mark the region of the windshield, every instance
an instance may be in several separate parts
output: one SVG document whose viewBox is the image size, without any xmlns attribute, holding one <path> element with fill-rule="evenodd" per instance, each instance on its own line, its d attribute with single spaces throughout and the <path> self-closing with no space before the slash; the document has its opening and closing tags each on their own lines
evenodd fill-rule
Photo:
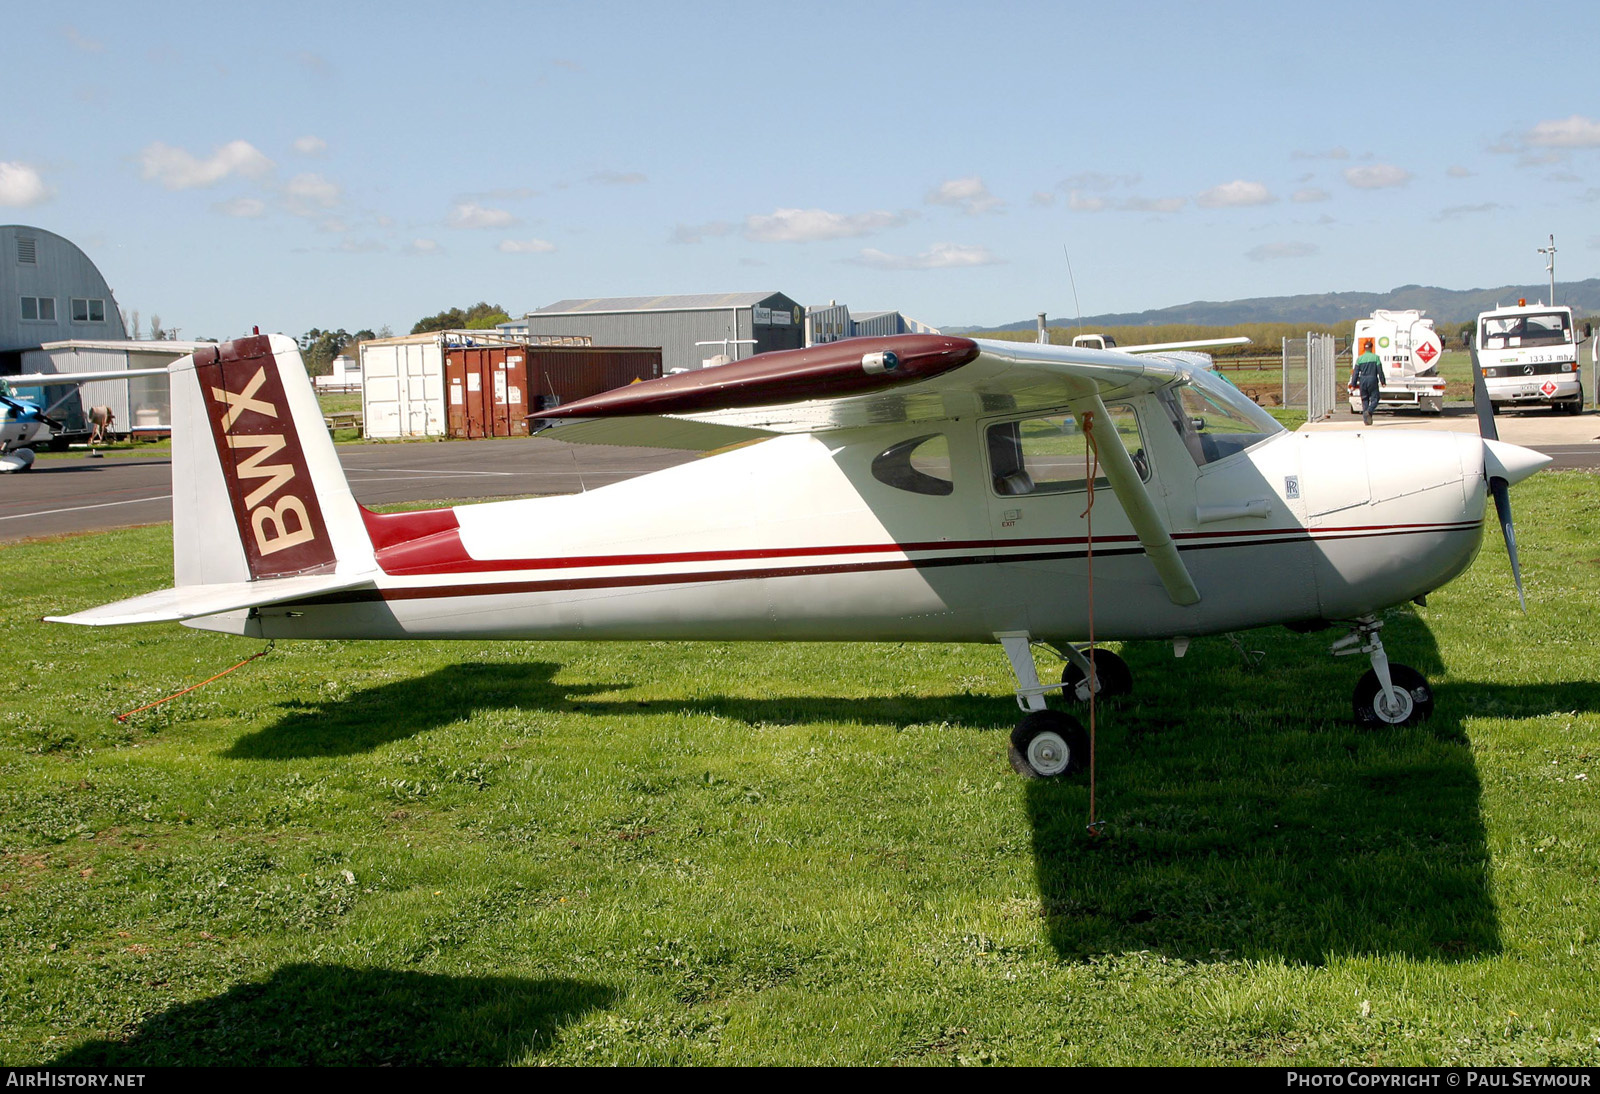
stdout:
<svg viewBox="0 0 1600 1094">
<path fill-rule="evenodd" d="M 1572 343 L 1571 319 L 1566 312 L 1542 313 L 1484 317 L 1480 325 L 1480 349 L 1499 349 L 1523 346 L 1558 345 Z"/>
<path fill-rule="evenodd" d="M 1285 430 L 1280 423 L 1226 380 L 1209 371 L 1195 370 L 1185 380 L 1162 390 L 1159 395 L 1171 421 L 1197 465 L 1203 466 L 1248 448 Z"/>
</svg>

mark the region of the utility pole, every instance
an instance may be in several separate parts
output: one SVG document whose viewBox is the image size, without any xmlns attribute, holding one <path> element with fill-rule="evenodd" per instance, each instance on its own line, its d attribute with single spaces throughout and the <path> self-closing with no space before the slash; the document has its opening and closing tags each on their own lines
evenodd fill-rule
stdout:
<svg viewBox="0 0 1600 1094">
<path fill-rule="evenodd" d="M 1554 296 L 1554 288 L 1555 280 L 1554 276 L 1556 248 L 1553 233 L 1549 237 L 1549 246 L 1538 248 L 1538 252 L 1547 256 L 1547 271 L 1550 281 L 1550 294 L 1548 302 L 1552 307 L 1555 303 Z"/>
</svg>

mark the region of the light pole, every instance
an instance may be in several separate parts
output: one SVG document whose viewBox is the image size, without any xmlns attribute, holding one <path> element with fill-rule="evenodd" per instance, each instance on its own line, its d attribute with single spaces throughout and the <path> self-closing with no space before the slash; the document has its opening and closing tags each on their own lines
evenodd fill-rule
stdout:
<svg viewBox="0 0 1600 1094">
<path fill-rule="evenodd" d="M 1547 270 L 1550 280 L 1550 294 L 1548 302 L 1552 307 L 1555 303 L 1554 296 L 1554 273 L 1556 248 L 1553 233 L 1549 237 L 1549 246 L 1538 248 L 1538 252 L 1547 256 Z"/>
</svg>

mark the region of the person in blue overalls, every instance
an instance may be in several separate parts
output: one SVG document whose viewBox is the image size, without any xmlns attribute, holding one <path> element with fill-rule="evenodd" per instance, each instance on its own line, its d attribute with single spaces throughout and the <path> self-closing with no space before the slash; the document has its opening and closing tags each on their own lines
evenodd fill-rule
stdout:
<svg viewBox="0 0 1600 1094">
<path fill-rule="evenodd" d="M 1382 362 L 1369 346 L 1356 359 L 1353 365 L 1349 386 L 1359 389 L 1361 399 L 1363 420 L 1365 424 L 1370 426 L 1373 421 L 1373 414 L 1379 404 L 1379 394 L 1383 373 Z"/>
</svg>

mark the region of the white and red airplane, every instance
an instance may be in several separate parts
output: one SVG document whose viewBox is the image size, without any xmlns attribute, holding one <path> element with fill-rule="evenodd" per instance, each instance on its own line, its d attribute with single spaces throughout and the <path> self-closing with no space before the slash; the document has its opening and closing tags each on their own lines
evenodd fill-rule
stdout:
<svg viewBox="0 0 1600 1094">
<path fill-rule="evenodd" d="M 1505 488 L 1547 464 L 1547 456 L 1495 440 L 1442 432 L 1291 433 L 1213 372 L 1203 354 L 1132 352 L 911 335 L 830 343 L 644 382 L 540 412 L 568 440 L 721 450 L 699 460 L 580 494 L 378 515 L 354 501 L 292 339 L 261 335 L 207 348 L 171 365 L 175 587 L 54 620 L 89 625 L 166 622 L 267 638 L 619 640 L 660 639 L 998 642 L 1010 658 L 1024 715 L 1012 736 L 1012 764 L 1025 775 L 1061 776 L 1086 761 L 1086 738 L 1075 718 L 1046 707 L 1045 693 L 1060 687 L 1079 701 L 1132 690 L 1127 664 L 1107 650 L 1086 657 L 1083 640 L 1173 639 L 1180 654 L 1190 637 L 1275 624 L 1349 626 L 1334 652 L 1368 654 L 1372 668 L 1355 688 L 1356 717 L 1368 723 L 1410 724 L 1430 714 L 1433 696 L 1421 674 L 1386 659 L 1378 612 L 1438 588 L 1468 567 L 1480 545 L 1487 494 L 1495 492 L 1516 566 Z M 1040 684 L 1033 646 L 1051 647 L 1067 661 L 1061 684 Z"/>
</svg>

